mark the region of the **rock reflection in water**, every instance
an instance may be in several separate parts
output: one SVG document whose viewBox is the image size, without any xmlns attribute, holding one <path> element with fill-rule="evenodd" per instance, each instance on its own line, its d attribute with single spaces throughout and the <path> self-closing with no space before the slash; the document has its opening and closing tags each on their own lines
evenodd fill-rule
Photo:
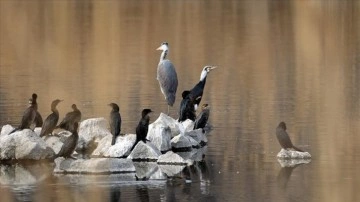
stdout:
<svg viewBox="0 0 360 202">
<path fill-rule="evenodd" d="M 311 159 L 278 159 L 278 161 L 282 168 L 281 169 L 277 177 L 277 181 L 279 188 L 284 189 L 286 189 L 288 182 L 292 173 L 294 169 L 301 165 L 310 163 L 311 161 Z"/>
<path fill-rule="evenodd" d="M 120 199 L 121 195 L 120 188 L 116 186 L 112 186 L 110 189 L 110 202 L 117 202 L 121 201 Z"/>
</svg>

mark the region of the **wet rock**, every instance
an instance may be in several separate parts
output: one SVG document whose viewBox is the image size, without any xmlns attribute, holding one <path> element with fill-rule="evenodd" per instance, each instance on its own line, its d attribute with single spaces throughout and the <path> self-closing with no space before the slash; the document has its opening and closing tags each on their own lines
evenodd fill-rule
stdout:
<svg viewBox="0 0 360 202">
<path fill-rule="evenodd" d="M 311 157 L 311 155 L 307 152 L 302 152 L 291 150 L 287 150 L 282 148 L 280 152 L 277 154 L 277 158 L 282 159 L 310 159 Z"/>
<path fill-rule="evenodd" d="M 43 139 L 38 136 L 35 132 L 29 129 L 20 130 L 13 133 L 9 136 L 6 130 L 11 129 L 7 125 L 6 128 L 2 130 L 1 134 L 5 134 L 0 136 L 0 160 L 9 160 L 13 159 L 20 160 L 28 159 L 26 160 L 37 160 L 51 158 L 55 155 L 54 151 L 49 147 L 47 145 Z"/>
<path fill-rule="evenodd" d="M 146 180 L 150 179 L 151 176 L 159 169 L 157 164 L 154 162 L 134 162 L 134 164 L 136 171 L 136 179 L 139 180 Z"/>
<path fill-rule="evenodd" d="M 287 167 L 294 167 L 301 164 L 307 164 L 311 162 L 311 158 L 303 159 L 282 159 L 278 158 L 278 161 L 282 168 Z"/>
<path fill-rule="evenodd" d="M 90 118 L 92 119 L 88 119 L 81 122 L 79 130 L 79 138 L 76 150 L 77 152 L 81 152 L 92 153 L 92 152 L 96 147 L 102 138 L 112 133 L 108 130 L 109 124 L 105 118 Z"/>
<path fill-rule="evenodd" d="M 160 158 L 157 161 L 158 164 L 166 164 L 181 165 L 185 165 L 187 164 L 185 160 L 182 157 L 175 153 L 171 151 L 168 151 L 168 152 L 158 157 Z"/>
<path fill-rule="evenodd" d="M 158 147 L 154 146 L 151 142 L 144 143 L 143 141 L 139 141 L 133 150 L 127 158 L 140 161 L 156 161 L 161 154 L 161 152 L 156 148 Z"/>
<path fill-rule="evenodd" d="M 135 168 L 132 161 L 130 159 L 108 158 L 103 158 L 81 159 L 76 160 L 69 158 L 66 159 L 61 157 L 55 159 L 55 166 L 54 173 L 84 173 L 82 174 L 90 173 L 97 174 L 116 173 L 120 173 L 135 172 Z"/>
<path fill-rule="evenodd" d="M 169 126 L 165 126 L 162 122 L 158 121 L 149 125 L 149 130 L 147 135 L 147 139 L 151 141 L 158 149 L 159 150 L 163 152 L 166 151 L 170 150 L 171 148 L 170 139 L 171 141 L 171 130 Z"/>
<path fill-rule="evenodd" d="M 130 154 L 130 150 L 135 142 L 136 138 L 136 134 L 127 134 L 123 136 L 118 136 L 114 145 L 111 145 L 112 135 L 110 134 L 105 137 L 99 142 L 98 146 L 94 151 L 92 154 L 93 156 L 108 157 L 121 157 L 126 156 Z"/>
</svg>

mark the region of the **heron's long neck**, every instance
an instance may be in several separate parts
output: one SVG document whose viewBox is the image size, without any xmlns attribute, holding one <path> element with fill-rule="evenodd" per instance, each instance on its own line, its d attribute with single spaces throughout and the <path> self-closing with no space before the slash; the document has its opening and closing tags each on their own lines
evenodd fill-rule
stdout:
<svg viewBox="0 0 360 202">
<path fill-rule="evenodd" d="M 207 73 L 207 71 L 202 71 L 200 78 L 200 81 L 206 81 Z"/>
<path fill-rule="evenodd" d="M 165 60 L 168 53 L 168 50 L 164 50 L 161 55 L 160 57 L 160 61 L 161 61 Z"/>
</svg>

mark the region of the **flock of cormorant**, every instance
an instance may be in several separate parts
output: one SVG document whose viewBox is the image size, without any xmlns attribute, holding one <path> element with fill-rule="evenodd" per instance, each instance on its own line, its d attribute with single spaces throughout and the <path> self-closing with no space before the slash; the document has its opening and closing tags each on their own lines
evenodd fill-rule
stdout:
<svg viewBox="0 0 360 202">
<path fill-rule="evenodd" d="M 30 106 L 24 111 L 20 125 L 8 134 L 9 135 L 18 130 L 29 129 L 33 124 L 36 127 L 41 127 L 40 138 L 52 133 L 54 129 L 59 128 L 70 131 L 73 134 L 67 138 L 57 156 L 61 157 L 69 158 L 74 151 L 79 137 L 77 132 L 81 118 L 81 112 L 74 103 L 72 106 L 73 111 L 67 113 L 58 126 L 57 125 L 59 118 L 59 113 L 56 107 L 62 100 L 56 99 L 51 104 L 51 109 L 52 113 L 43 121 L 42 117 L 38 111 L 37 94 L 33 93 L 29 101 Z M 207 75 L 212 70 L 216 68 L 215 66 L 205 66 L 202 71 L 200 77 L 200 81 L 190 90 L 186 90 L 182 92 L 182 100 L 180 105 L 178 122 L 182 122 L 188 119 L 194 121 L 194 129 L 204 128 L 208 120 L 210 112 L 210 108 L 208 104 L 203 104 L 201 112 L 196 117 L 196 111 L 201 101 L 206 82 Z M 169 47 L 167 42 L 163 42 L 157 50 L 162 50 L 157 70 L 157 79 L 168 106 L 168 115 L 170 106 L 174 105 L 178 83 L 177 74 L 174 66 L 170 60 L 165 58 L 169 52 Z M 141 118 L 136 128 L 136 141 L 131 149 L 132 151 L 139 141 L 147 142 L 146 138 L 150 119 L 149 114 L 153 111 L 150 109 L 142 109 Z M 113 136 L 111 143 L 113 146 L 116 142 L 116 138 L 120 135 L 121 127 L 121 116 L 119 110 L 119 106 L 115 103 L 109 103 L 112 108 L 110 115 L 110 129 Z M 293 149 L 298 151 L 302 151 L 293 145 L 286 131 L 286 125 L 282 121 L 276 129 L 276 136 L 282 148 L 287 149 Z"/>
</svg>

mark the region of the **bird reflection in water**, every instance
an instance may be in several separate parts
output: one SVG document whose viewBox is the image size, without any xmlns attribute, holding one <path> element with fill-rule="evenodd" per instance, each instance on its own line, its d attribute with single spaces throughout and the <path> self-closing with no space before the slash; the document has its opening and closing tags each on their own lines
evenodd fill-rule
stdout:
<svg viewBox="0 0 360 202">
<path fill-rule="evenodd" d="M 292 173 L 294 169 L 301 165 L 309 163 L 312 160 L 308 159 L 290 160 L 284 160 L 278 159 L 278 161 L 282 167 L 277 177 L 277 183 L 280 189 L 286 189 L 288 182 Z"/>
<path fill-rule="evenodd" d="M 120 199 L 121 196 L 120 187 L 114 186 L 113 185 L 110 189 L 110 202 L 118 202 L 122 201 Z"/>
<path fill-rule="evenodd" d="M 146 202 L 150 201 L 149 197 L 149 193 L 148 188 L 147 186 L 136 186 L 136 191 L 137 195 L 139 198 L 141 202 Z"/>
</svg>

